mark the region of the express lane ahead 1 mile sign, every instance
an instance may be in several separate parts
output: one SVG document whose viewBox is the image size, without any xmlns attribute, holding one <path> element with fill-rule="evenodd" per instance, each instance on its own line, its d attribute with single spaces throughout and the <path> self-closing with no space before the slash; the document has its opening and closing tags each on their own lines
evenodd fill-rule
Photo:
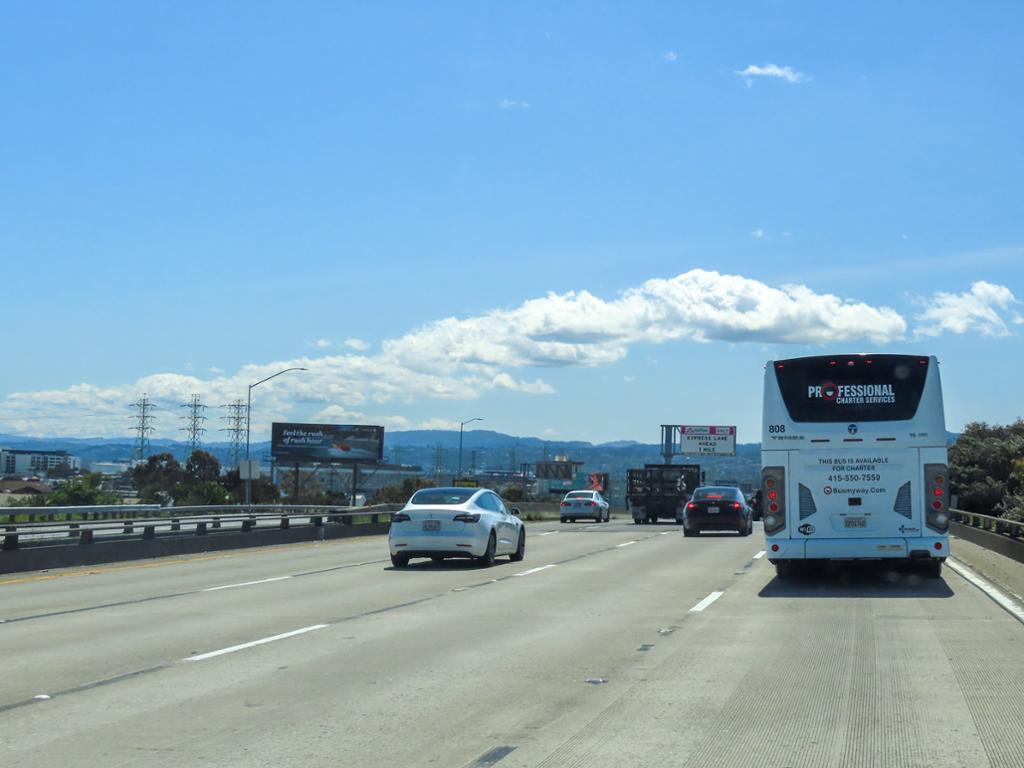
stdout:
<svg viewBox="0 0 1024 768">
<path fill-rule="evenodd" d="M 679 453 L 686 455 L 711 455 L 732 456 L 736 455 L 736 426 L 704 426 L 682 425 L 678 427 L 679 443 Z"/>
</svg>

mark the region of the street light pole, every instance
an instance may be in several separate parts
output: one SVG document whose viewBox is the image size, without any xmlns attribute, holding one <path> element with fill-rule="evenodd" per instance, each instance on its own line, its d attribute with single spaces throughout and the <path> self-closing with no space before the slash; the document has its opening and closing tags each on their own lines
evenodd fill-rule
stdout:
<svg viewBox="0 0 1024 768">
<path fill-rule="evenodd" d="M 459 457 L 458 468 L 458 477 L 461 479 L 463 467 L 463 433 L 465 425 L 476 421 L 483 421 L 482 417 L 475 417 L 460 423 Z"/>
<path fill-rule="evenodd" d="M 250 440 L 251 410 L 252 390 L 257 386 L 285 373 L 292 371 L 306 371 L 309 369 L 302 367 L 292 367 L 280 371 L 274 374 L 252 384 L 248 385 L 248 392 L 246 414 L 246 467 L 247 469 L 245 483 L 245 502 L 246 506 L 251 506 L 251 475 L 249 462 L 250 456 Z"/>
</svg>

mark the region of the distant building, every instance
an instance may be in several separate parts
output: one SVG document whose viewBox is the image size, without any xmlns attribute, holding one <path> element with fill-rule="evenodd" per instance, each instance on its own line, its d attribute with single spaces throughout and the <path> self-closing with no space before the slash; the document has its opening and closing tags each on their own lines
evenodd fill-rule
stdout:
<svg viewBox="0 0 1024 768">
<path fill-rule="evenodd" d="M 0 480 L 0 493 L 24 495 L 40 495 L 52 492 L 53 489 L 48 485 L 38 480 Z"/>
<path fill-rule="evenodd" d="M 65 465 L 74 470 L 78 470 L 82 467 L 80 457 L 70 455 L 65 451 L 42 451 L 0 448 L 0 474 L 22 476 L 43 475 L 58 466 Z"/>
</svg>

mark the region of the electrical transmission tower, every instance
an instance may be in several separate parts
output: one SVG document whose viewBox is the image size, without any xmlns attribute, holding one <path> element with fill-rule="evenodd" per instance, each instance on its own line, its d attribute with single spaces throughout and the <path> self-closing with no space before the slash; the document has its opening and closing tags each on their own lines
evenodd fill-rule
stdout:
<svg viewBox="0 0 1024 768">
<path fill-rule="evenodd" d="M 239 467 L 244 451 L 246 428 L 246 404 L 241 398 L 230 403 L 220 406 L 227 409 L 227 415 L 220 417 L 227 422 L 227 426 L 221 430 L 229 433 L 231 463 L 235 468 Z"/>
<path fill-rule="evenodd" d="M 144 461 L 150 452 L 150 442 L 149 438 L 153 431 L 154 416 L 152 412 L 156 407 L 144 392 L 137 401 L 130 406 L 136 410 L 134 427 L 136 434 L 133 457 L 137 463 Z"/>
<path fill-rule="evenodd" d="M 207 406 L 201 403 L 200 394 L 192 394 L 189 403 L 180 406 L 189 409 L 184 417 L 186 426 L 179 430 L 185 432 L 189 448 L 188 457 L 201 447 L 202 437 L 206 433 L 205 422 L 207 418 L 205 412 Z"/>
</svg>

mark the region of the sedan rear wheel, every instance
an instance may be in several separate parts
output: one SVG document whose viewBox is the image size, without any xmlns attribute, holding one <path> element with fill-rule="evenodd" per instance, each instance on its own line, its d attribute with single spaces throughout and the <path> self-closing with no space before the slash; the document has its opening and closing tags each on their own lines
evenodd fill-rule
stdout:
<svg viewBox="0 0 1024 768">
<path fill-rule="evenodd" d="M 525 554 L 525 531 L 520 530 L 517 548 L 516 548 L 515 552 L 510 555 L 510 560 L 514 562 L 523 561 Z"/>
<path fill-rule="evenodd" d="M 408 556 L 400 554 L 391 555 L 391 561 L 393 566 L 397 568 L 405 568 L 408 564 L 409 560 Z"/>
<path fill-rule="evenodd" d="M 479 564 L 485 567 L 493 566 L 495 561 L 496 545 L 496 538 L 493 530 L 490 535 L 485 553 L 477 560 Z"/>
</svg>

